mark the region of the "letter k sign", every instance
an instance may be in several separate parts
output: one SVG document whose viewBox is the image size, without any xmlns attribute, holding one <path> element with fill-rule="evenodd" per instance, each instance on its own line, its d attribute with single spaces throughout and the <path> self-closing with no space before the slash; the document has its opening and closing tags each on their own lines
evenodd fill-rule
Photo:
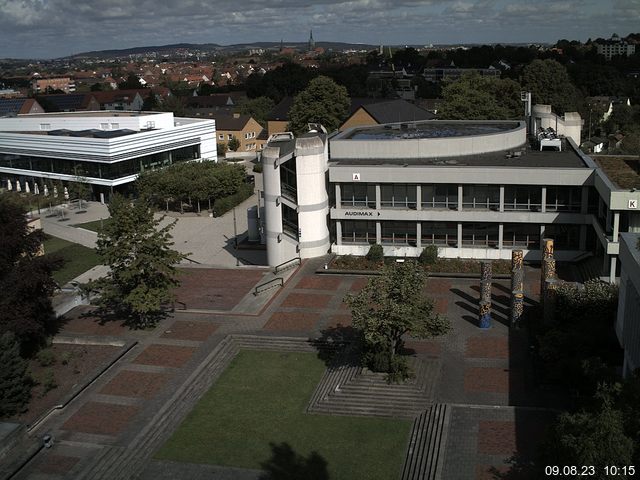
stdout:
<svg viewBox="0 0 640 480">
<path fill-rule="evenodd" d="M 628 208 L 631 209 L 637 209 L 638 207 L 638 200 L 636 199 L 629 199 L 628 202 Z"/>
</svg>

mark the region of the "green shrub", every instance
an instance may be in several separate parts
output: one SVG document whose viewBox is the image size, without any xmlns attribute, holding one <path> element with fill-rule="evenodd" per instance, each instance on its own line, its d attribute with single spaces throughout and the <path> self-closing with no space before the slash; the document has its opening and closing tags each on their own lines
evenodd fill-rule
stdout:
<svg viewBox="0 0 640 480">
<path fill-rule="evenodd" d="M 215 217 L 220 217 L 251 196 L 254 192 L 253 185 L 249 184 L 243 184 L 239 187 L 238 192 L 232 195 L 215 200 L 213 209 Z"/>
<path fill-rule="evenodd" d="M 258 173 L 262 173 L 263 169 L 263 166 L 261 162 L 257 162 L 259 163 L 254 164 L 252 170 L 254 172 Z"/>
<path fill-rule="evenodd" d="M 63 352 L 61 356 L 61 361 L 62 365 L 67 365 L 73 356 L 72 352 Z"/>
<path fill-rule="evenodd" d="M 25 406 L 29 401 L 31 397 L 31 390 L 32 382 L 27 372 L 27 363 L 20 355 L 20 349 L 19 344 L 12 332 L 7 332 L 0 337 L 0 360 L 2 367 L 0 370 L 0 419 L 23 411 Z"/>
<path fill-rule="evenodd" d="M 370 247 L 369 251 L 366 255 L 367 260 L 369 260 L 375 262 L 382 262 L 384 259 L 384 253 L 383 248 L 380 244 L 375 244 Z"/>
<path fill-rule="evenodd" d="M 55 364 L 56 360 L 54 353 L 50 349 L 46 349 L 38 352 L 36 357 L 40 365 L 44 367 L 50 366 Z"/>
<path fill-rule="evenodd" d="M 422 251 L 419 256 L 418 260 L 421 265 L 431 265 L 435 264 L 438 259 L 438 247 L 434 245 L 427 245 Z"/>
<path fill-rule="evenodd" d="M 55 377 L 54 373 L 52 369 L 47 369 L 44 373 L 40 382 L 43 388 L 41 395 L 43 397 L 50 391 L 58 387 Z"/>
</svg>

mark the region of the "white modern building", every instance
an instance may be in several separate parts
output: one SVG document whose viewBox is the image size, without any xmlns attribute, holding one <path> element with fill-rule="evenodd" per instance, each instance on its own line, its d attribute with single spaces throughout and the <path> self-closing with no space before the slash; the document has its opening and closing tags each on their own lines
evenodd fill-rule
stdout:
<svg viewBox="0 0 640 480">
<path fill-rule="evenodd" d="M 640 234 L 621 233 L 620 250 L 621 269 L 616 331 L 617 337 L 624 351 L 623 376 L 627 376 L 640 366 Z"/>
<path fill-rule="evenodd" d="M 94 198 L 100 198 L 101 194 L 107 198 L 114 191 L 126 191 L 141 172 L 185 161 L 200 160 L 217 160 L 215 121 L 186 118 L 175 118 L 172 113 L 153 112 L 97 111 L 20 115 L 16 117 L 0 118 L 0 186 L 6 187 L 9 181 L 14 182 L 39 184 L 39 190 L 55 181 L 70 182 L 82 177 L 91 185 Z"/>
<path fill-rule="evenodd" d="M 440 256 L 448 258 L 509 259 L 513 248 L 524 249 L 526 259 L 535 261 L 541 258 L 540 244 L 543 237 L 555 238 L 557 260 L 576 261 L 594 255 L 602 258 L 601 274 L 616 278 L 619 232 L 640 231 L 640 191 L 623 188 L 611 181 L 601 167 L 578 149 L 572 135 L 579 134 L 580 118 L 570 114 L 552 121 L 534 109 L 536 135 L 529 135 L 524 121 L 430 121 L 351 128 L 328 139 L 328 154 L 319 155 L 327 140 L 323 134 L 311 133 L 299 138 L 272 138 L 265 150 L 264 167 L 267 245 L 269 264 L 275 265 L 296 256 L 307 257 L 333 252 L 342 255 L 365 255 L 373 243 L 381 244 L 387 256 L 418 256 L 426 245 L 437 245 Z M 563 127 L 564 135 L 545 125 L 551 123 Z M 313 175 L 301 175 L 301 168 L 313 170 Z M 314 148 L 306 152 L 305 147 L 312 144 Z"/>
</svg>

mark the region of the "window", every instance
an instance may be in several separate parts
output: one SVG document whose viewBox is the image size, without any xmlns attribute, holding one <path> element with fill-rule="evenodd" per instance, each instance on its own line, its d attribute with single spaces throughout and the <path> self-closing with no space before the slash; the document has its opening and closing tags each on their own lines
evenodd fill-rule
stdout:
<svg viewBox="0 0 640 480">
<path fill-rule="evenodd" d="M 41 123 L 40 126 L 40 130 L 47 131 L 47 130 L 51 130 L 51 124 L 47 123 Z"/>
<path fill-rule="evenodd" d="M 546 225 L 544 235 L 545 237 L 554 239 L 554 248 L 557 250 L 579 250 L 579 237 L 580 225 L 561 225 L 553 224 L 551 225 Z"/>
<path fill-rule="evenodd" d="M 457 238 L 457 223 L 429 222 L 422 222 L 421 227 L 421 241 L 423 245 L 431 244 L 441 246 L 457 246 L 458 239 Z"/>
<path fill-rule="evenodd" d="M 547 187 L 546 204 L 546 210 L 550 212 L 552 211 L 579 212 L 581 208 L 581 187 Z"/>
<path fill-rule="evenodd" d="M 119 123 L 111 123 L 110 127 L 115 130 L 120 128 Z"/>
<path fill-rule="evenodd" d="M 391 245 L 416 245 L 416 222 L 390 221 L 382 222 L 382 244 Z"/>
<path fill-rule="evenodd" d="M 457 209 L 458 205 L 458 190 L 457 185 L 451 184 L 429 184 L 421 186 L 421 209 Z"/>
<path fill-rule="evenodd" d="M 280 171 L 281 189 L 282 195 L 290 199 L 295 202 L 297 202 L 297 187 L 296 164 L 296 160 L 293 159 L 284 163 L 279 167 Z"/>
<path fill-rule="evenodd" d="M 232 140 L 233 136 L 232 134 L 228 134 L 227 137 L 228 140 Z"/>
<path fill-rule="evenodd" d="M 499 186 L 489 185 L 463 185 L 463 209 L 499 210 L 499 199 L 500 197 Z"/>
<path fill-rule="evenodd" d="M 295 210 L 291 208 L 286 205 L 282 204 L 282 212 L 283 232 L 287 234 L 297 240 L 299 232 L 298 221 L 298 215 Z"/>
<path fill-rule="evenodd" d="M 109 128 L 109 124 L 107 123 L 100 123 L 100 126 L 102 130 L 108 130 Z"/>
<path fill-rule="evenodd" d="M 220 139 L 218 140 L 224 140 L 224 134 L 219 134 L 218 138 Z"/>
<path fill-rule="evenodd" d="M 352 184 L 342 184 L 341 195 L 342 207 L 362 207 L 375 208 L 376 206 L 375 193 L 375 185 L 365 183 L 361 184 L 356 183 Z"/>
<path fill-rule="evenodd" d="M 530 224 L 521 223 L 517 224 L 503 224 L 503 245 L 506 249 L 510 247 L 517 248 L 521 248 L 529 250 L 536 250 L 540 248 L 540 226 Z"/>
<path fill-rule="evenodd" d="M 416 209 L 416 195 L 417 189 L 415 184 L 383 184 L 381 187 L 381 206 L 389 208 L 406 208 Z"/>
<path fill-rule="evenodd" d="M 540 211 L 542 199 L 542 190 L 540 186 L 533 186 L 518 185 L 514 186 L 505 186 L 504 203 L 504 207 L 505 211 Z"/>
<path fill-rule="evenodd" d="M 376 222 L 368 221 L 342 221 L 342 242 L 346 244 L 372 244 L 376 243 Z"/>
<path fill-rule="evenodd" d="M 464 223 L 462 227 L 462 242 L 463 246 L 472 247 L 478 246 L 480 247 L 497 248 L 498 244 L 499 225 L 491 223 Z"/>
</svg>

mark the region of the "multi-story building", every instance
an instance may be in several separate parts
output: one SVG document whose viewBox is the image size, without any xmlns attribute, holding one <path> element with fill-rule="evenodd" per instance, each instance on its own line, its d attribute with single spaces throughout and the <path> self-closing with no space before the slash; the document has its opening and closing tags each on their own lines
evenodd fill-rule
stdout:
<svg viewBox="0 0 640 480">
<path fill-rule="evenodd" d="M 60 90 L 64 93 L 70 93 L 75 92 L 75 83 L 70 77 L 58 77 L 56 78 L 34 78 L 31 82 L 31 86 L 34 93 L 47 93 L 50 91 Z"/>
<path fill-rule="evenodd" d="M 623 56 L 630 56 L 634 54 L 636 49 L 636 45 L 622 40 L 616 33 L 610 39 L 603 42 L 596 42 L 597 55 L 603 55 L 608 61 L 614 56 L 622 55 Z"/>
<path fill-rule="evenodd" d="M 114 191 L 127 191 L 140 172 L 186 161 L 199 160 L 217 160 L 215 121 L 175 117 L 171 113 L 149 112 L 114 112 L 98 111 L 23 115 L 13 118 L 0 118 L 0 185 L 7 186 L 7 180 L 39 184 L 39 190 L 44 191 L 44 185 L 51 186 L 54 181 L 68 182 L 75 181 L 80 177 L 91 185 L 93 198 L 108 197 Z"/>
<path fill-rule="evenodd" d="M 241 115 L 236 113 L 229 115 L 218 114 L 208 117 L 215 120 L 216 124 L 216 128 L 217 142 L 226 145 L 235 137 L 239 142 L 238 153 L 255 152 L 262 149 L 264 142 L 259 137 L 263 129 L 259 123 L 249 115 Z"/>
<path fill-rule="evenodd" d="M 623 376 L 627 376 L 640 367 L 640 233 L 621 233 L 620 250 L 621 269 L 616 327 L 616 334 L 624 352 Z"/>
<path fill-rule="evenodd" d="M 501 70 L 492 67 L 488 68 L 468 68 L 446 67 L 441 68 L 425 68 L 422 73 L 423 76 L 426 81 L 435 82 L 451 82 L 460 79 L 463 75 L 470 74 L 477 74 L 481 76 L 500 77 L 501 73 Z"/>
<path fill-rule="evenodd" d="M 432 121 L 353 128 L 328 139 L 330 156 L 321 153 L 321 144 L 327 150 L 323 134 L 312 133 L 297 139 L 276 137 L 269 142 L 263 153 L 268 258 L 272 265 L 296 256 L 307 257 L 329 250 L 338 254 L 365 255 L 373 243 L 381 244 L 387 256 L 417 256 L 426 245 L 436 245 L 442 258 L 510 259 L 512 248 L 523 249 L 528 260 L 539 260 L 541 239 L 548 236 L 555 239 L 558 260 L 578 260 L 592 254 L 602 256 L 603 272 L 616 277 L 619 231 L 640 231 L 640 192 L 621 188 L 610 180 L 602 168 L 579 150 L 571 136 L 558 134 L 549 127 L 542 127 L 545 109 L 533 108 L 543 116 L 532 120 L 538 135 L 528 137 L 525 121 Z M 568 132 L 581 123 L 576 116 L 567 114 Z"/>
</svg>

